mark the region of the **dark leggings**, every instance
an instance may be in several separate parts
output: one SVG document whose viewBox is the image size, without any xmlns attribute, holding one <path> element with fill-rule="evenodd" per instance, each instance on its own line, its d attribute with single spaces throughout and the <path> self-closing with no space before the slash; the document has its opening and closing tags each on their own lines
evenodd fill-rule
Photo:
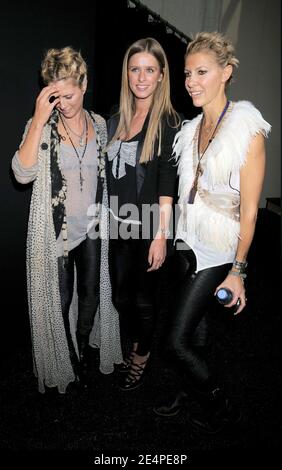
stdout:
<svg viewBox="0 0 282 470">
<path fill-rule="evenodd" d="M 65 264 L 62 256 L 58 258 L 59 277 L 59 281 L 63 319 L 70 352 L 73 352 L 73 345 L 71 337 L 69 319 L 69 310 L 73 296 L 74 280 L 74 266 L 76 267 L 77 283 L 78 305 L 77 333 L 83 336 L 87 336 L 91 331 L 93 325 L 95 313 L 99 303 L 99 292 L 101 240 L 87 238 L 75 248 L 69 252 L 67 261 Z"/>
<path fill-rule="evenodd" d="M 150 240 L 135 239 L 124 240 L 120 239 L 117 240 L 110 240 L 110 269 L 112 285 L 113 298 L 113 302 L 120 315 L 121 333 L 124 345 L 126 338 L 133 342 L 138 343 L 137 354 L 142 355 L 146 355 L 150 350 L 154 331 L 155 315 L 155 307 L 154 303 L 156 291 L 156 285 L 158 276 L 157 272 L 146 272 L 149 267 L 148 260 L 148 256 L 150 244 Z"/>
<path fill-rule="evenodd" d="M 195 273 L 196 267 L 196 258 L 192 249 L 180 250 L 176 249 L 176 255 L 178 274 L 180 279 L 175 297 L 176 301 L 172 316 L 168 347 L 170 352 L 176 357 L 182 370 L 184 370 L 186 376 L 192 378 L 196 386 L 200 387 L 212 382 L 212 378 L 206 362 L 199 350 L 198 345 L 203 346 L 206 339 L 207 333 L 206 313 L 208 308 L 212 301 L 216 287 L 224 280 L 230 268 L 230 264 L 221 265 L 216 267 L 208 268 Z M 178 248 L 179 243 L 175 244 Z"/>
</svg>

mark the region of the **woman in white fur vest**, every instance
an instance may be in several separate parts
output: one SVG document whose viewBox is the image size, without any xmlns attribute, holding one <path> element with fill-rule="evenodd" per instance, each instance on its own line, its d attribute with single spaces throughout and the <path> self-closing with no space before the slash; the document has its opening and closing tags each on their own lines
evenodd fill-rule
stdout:
<svg viewBox="0 0 282 470">
<path fill-rule="evenodd" d="M 218 432 L 228 425 L 238 422 L 242 415 L 225 395 L 221 382 L 217 379 L 215 370 L 210 370 L 205 357 L 205 347 L 207 332 L 206 313 L 219 289 L 225 288 L 232 292 L 232 300 L 225 306 L 238 315 L 247 304 L 244 283 L 247 255 L 254 235 L 258 206 L 265 172 L 265 138 L 271 127 L 263 118 L 260 112 L 248 101 L 231 102 L 226 95 L 226 87 L 231 80 L 234 68 L 238 66 L 232 44 L 220 33 L 200 32 L 188 45 L 185 57 L 185 86 L 195 107 L 202 107 L 202 113 L 190 121 L 184 122 L 174 141 L 174 153 L 178 162 L 180 214 L 176 233 L 177 265 L 180 278 L 174 311 L 171 316 L 169 349 L 189 380 L 189 388 L 194 390 L 200 405 L 200 413 L 189 412 L 189 419 L 193 426 L 210 433 Z M 156 414 L 168 416 L 176 414 L 187 397 L 187 383 L 182 391 L 169 402 L 159 404 L 155 409 Z"/>
</svg>

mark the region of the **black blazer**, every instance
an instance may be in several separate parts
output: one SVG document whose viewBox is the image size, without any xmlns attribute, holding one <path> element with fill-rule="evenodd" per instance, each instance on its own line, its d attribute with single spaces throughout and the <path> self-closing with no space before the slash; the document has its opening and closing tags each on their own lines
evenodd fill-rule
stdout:
<svg viewBox="0 0 282 470">
<path fill-rule="evenodd" d="M 159 156 L 157 155 L 158 147 L 158 141 L 156 142 L 154 155 L 151 161 L 136 166 L 137 200 L 138 207 L 142 210 L 142 204 L 152 205 L 159 203 L 159 196 L 168 196 L 173 198 L 175 203 L 177 199 L 178 180 L 177 175 L 177 169 L 175 161 L 172 157 L 172 145 L 176 134 L 181 126 L 181 121 L 177 128 L 171 126 L 175 125 L 169 122 L 174 120 L 168 116 L 164 116 L 162 122 L 162 139 L 161 152 Z M 112 138 L 118 125 L 120 115 L 116 114 L 108 120 L 107 124 L 108 130 L 108 143 Z M 141 133 L 141 137 L 138 143 L 137 152 L 137 161 L 139 161 L 141 154 L 146 132 L 148 126 L 149 116 L 146 117 Z M 171 224 L 172 232 L 167 246 L 169 255 L 173 250 L 173 238 L 175 230 L 174 224 Z M 153 223 L 153 215 L 151 215 L 150 226 L 150 238 L 154 238 L 158 223 Z M 107 180 L 109 184 L 110 180 L 110 167 L 108 159 L 106 157 L 106 164 Z M 174 210 L 170 221 L 174 222 Z M 111 187 L 108 187 L 109 194 L 111 197 Z"/>
<path fill-rule="evenodd" d="M 156 142 L 154 155 L 152 159 L 148 162 L 140 165 L 136 165 L 136 174 L 138 201 L 138 205 L 147 204 L 154 204 L 159 202 L 159 196 L 169 196 L 174 198 L 176 194 L 177 168 L 175 162 L 172 158 L 172 145 L 175 135 L 180 128 L 180 124 L 177 128 L 172 127 L 169 122 L 169 117 L 164 116 L 162 123 L 162 137 L 161 154 L 157 156 L 158 146 L 158 141 Z M 115 115 L 107 121 L 108 133 L 108 141 L 111 140 L 116 130 L 119 120 L 119 115 Z M 137 162 L 140 158 L 141 154 L 149 119 L 148 115 L 142 129 L 140 138 L 137 149 Z M 106 167 L 108 167 L 108 161 L 106 158 Z M 111 187 L 108 192 L 111 194 Z"/>
</svg>

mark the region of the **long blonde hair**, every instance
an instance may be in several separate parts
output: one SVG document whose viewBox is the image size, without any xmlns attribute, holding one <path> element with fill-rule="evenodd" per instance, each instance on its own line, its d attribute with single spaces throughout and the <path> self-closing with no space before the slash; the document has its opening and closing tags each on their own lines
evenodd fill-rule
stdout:
<svg viewBox="0 0 282 470">
<path fill-rule="evenodd" d="M 124 57 L 122 70 L 121 88 L 119 110 L 119 122 L 115 133 L 109 145 L 119 138 L 120 134 L 125 131 L 126 136 L 129 134 L 131 122 L 133 118 L 135 110 L 135 103 L 134 96 L 129 86 L 128 79 L 128 64 L 130 59 L 134 54 L 142 52 L 149 53 L 155 57 L 158 62 L 163 78 L 158 84 L 154 94 L 150 110 L 150 115 L 148 125 L 140 159 L 140 163 L 147 162 L 153 158 L 155 144 L 158 139 L 158 150 L 157 154 L 160 155 L 161 150 L 162 130 L 162 119 L 163 115 L 172 116 L 174 120 L 173 127 L 177 127 L 180 122 L 180 118 L 172 106 L 170 98 L 170 87 L 169 68 L 165 52 L 159 42 L 153 38 L 145 38 L 134 42 L 127 50 Z"/>
</svg>

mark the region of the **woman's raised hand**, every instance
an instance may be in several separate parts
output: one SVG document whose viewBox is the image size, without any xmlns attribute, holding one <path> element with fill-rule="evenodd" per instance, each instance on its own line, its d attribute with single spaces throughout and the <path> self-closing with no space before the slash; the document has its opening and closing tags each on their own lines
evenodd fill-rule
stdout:
<svg viewBox="0 0 282 470">
<path fill-rule="evenodd" d="M 37 126 L 43 127 L 48 120 L 55 106 L 59 103 L 60 99 L 56 95 L 58 92 L 55 85 L 48 85 L 42 89 L 37 98 L 33 120 Z"/>
</svg>

